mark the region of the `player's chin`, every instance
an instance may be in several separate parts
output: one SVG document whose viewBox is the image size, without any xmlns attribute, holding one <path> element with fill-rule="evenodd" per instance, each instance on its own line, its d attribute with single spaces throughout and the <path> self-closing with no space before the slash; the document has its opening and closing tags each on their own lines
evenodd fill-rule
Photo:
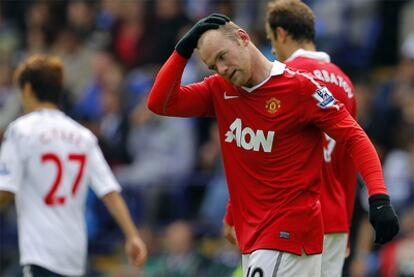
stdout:
<svg viewBox="0 0 414 277">
<path fill-rule="evenodd" d="M 231 83 L 236 86 L 240 86 L 239 87 L 244 85 L 245 84 L 243 79 L 238 76 L 240 75 L 234 74 L 232 78 L 228 81 Z"/>
</svg>

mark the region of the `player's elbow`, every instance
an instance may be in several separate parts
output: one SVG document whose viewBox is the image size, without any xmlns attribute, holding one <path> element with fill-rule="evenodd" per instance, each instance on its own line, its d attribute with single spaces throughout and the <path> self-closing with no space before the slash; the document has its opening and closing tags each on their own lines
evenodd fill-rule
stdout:
<svg viewBox="0 0 414 277">
<path fill-rule="evenodd" d="M 148 109 L 155 113 L 155 114 L 162 115 L 163 115 L 162 108 L 162 104 L 153 97 L 149 96 L 151 97 L 148 97 L 147 104 Z"/>
</svg>

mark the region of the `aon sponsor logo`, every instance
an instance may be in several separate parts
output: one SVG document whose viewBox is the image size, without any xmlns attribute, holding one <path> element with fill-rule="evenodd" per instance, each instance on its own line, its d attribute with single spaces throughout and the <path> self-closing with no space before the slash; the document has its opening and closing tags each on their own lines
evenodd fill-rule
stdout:
<svg viewBox="0 0 414 277">
<path fill-rule="evenodd" d="M 242 127 L 242 120 L 238 118 L 230 125 L 229 130 L 225 135 L 225 142 L 231 143 L 235 140 L 237 146 L 242 148 L 246 150 L 260 151 L 261 147 L 264 152 L 271 152 L 275 133 L 274 131 L 268 131 L 266 135 L 263 130 L 259 130 L 255 131 L 248 127 Z"/>
</svg>

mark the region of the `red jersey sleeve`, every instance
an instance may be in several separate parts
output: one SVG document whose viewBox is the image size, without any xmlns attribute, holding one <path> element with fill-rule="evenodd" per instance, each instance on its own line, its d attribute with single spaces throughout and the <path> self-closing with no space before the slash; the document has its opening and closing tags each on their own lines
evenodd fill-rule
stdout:
<svg viewBox="0 0 414 277">
<path fill-rule="evenodd" d="M 344 144 L 350 153 L 356 166 L 367 185 L 369 195 L 380 194 L 387 194 L 379 158 L 374 147 L 366 134 L 344 107 L 342 103 L 338 102 L 323 84 L 314 80 L 311 76 L 304 75 L 301 91 L 305 94 L 301 95 L 302 120 L 306 122 L 312 122 L 334 139 L 339 142 Z"/>
<path fill-rule="evenodd" d="M 155 81 L 148 98 L 148 108 L 155 113 L 162 115 L 186 117 L 201 116 L 214 116 L 214 108 L 212 99 L 210 94 L 210 90 L 206 80 L 198 83 L 194 83 L 187 86 L 181 86 L 181 80 L 183 72 L 188 61 L 175 51 L 173 53 L 162 67 L 156 77 Z"/>
<path fill-rule="evenodd" d="M 363 178 L 367 186 L 369 196 L 376 194 L 387 194 L 381 167 L 381 164 L 377 153 L 373 145 L 366 134 L 358 124 L 352 117 L 353 116 L 349 115 L 339 122 L 331 126 L 327 127 L 324 131 L 337 141 L 344 143 L 349 150 L 356 166 Z"/>
</svg>

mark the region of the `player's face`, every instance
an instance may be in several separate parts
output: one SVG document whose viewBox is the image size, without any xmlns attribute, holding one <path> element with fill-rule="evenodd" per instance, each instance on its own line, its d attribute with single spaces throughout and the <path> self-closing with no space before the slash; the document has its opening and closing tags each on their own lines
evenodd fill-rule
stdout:
<svg viewBox="0 0 414 277">
<path fill-rule="evenodd" d="M 203 34 L 203 35 L 199 45 L 199 53 L 202 60 L 210 69 L 215 71 L 225 79 L 236 86 L 246 86 L 251 78 L 251 65 L 246 41 L 240 38 L 236 35 L 234 39 L 227 36 L 221 31 L 217 30 L 211 30 Z"/>
<path fill-rule="evenodd" d="M 280 39 L 281 38 L 276 37 L 275 34 L 275 33 L 267 23 L 266 25 L 266 33 L 267 37 L 270 41 L 272 46 L 272 54 L 280 61 L 285 61 L 287 57 L 285 57 L 283 49 L 283 45 Z"/>
</svg>

